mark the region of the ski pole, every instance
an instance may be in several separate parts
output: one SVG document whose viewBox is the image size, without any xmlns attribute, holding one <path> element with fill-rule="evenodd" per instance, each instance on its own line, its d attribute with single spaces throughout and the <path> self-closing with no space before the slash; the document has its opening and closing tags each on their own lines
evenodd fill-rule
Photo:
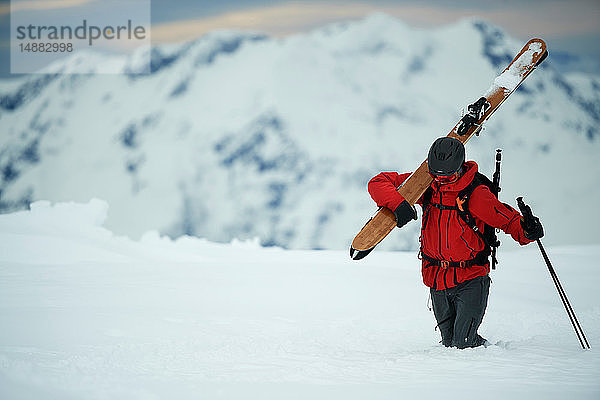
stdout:
<svg viewBox="0 0 600 400">
<path fill-rule="evenodd" d="M 497 149 L 495 158 L 496 162 L 495 167 L 495 171 L 493 174 L 493 189 L 494 187 L 496 197 L 498 198 L 500 190 L 501 192 L 500 185 L 500 171 L 502 155 L 502 149 Z M 491 269 L 495 270 L 498 263 L 497 257 L 496 256 L 497 248 L 500 244 L 496 236 L 494 235 L 496 241 L 495 246 L 492 246 L 491 253 Z"/>
<path fill-rule="evenodd" d="M 575 330 L 581 345 L 582 345 L 582 348 L 591 348 L 589 344 L 581 326 L 570 303 L 562 286 L 555 271 L 543 246 L 539 239 L 535 242 L 537 242 L 543 257 L 547 265 L 556 287 L 566 308 L 572 324 Z"/>
<path fill-rule="evenodd" d="M 583 349 L 590 349 L 589 343 L 578 320 L 565 292 L 545 250 L 540 239 L 537 239 L 536 242 L 540 250 L 559 295 L 580 343 Z M 518 207 L 525 218 L 533 218 L 533 214 L 530 207 L 524 203 L 522 197 L 518 197 L 517 200 Z"/>
</svg>

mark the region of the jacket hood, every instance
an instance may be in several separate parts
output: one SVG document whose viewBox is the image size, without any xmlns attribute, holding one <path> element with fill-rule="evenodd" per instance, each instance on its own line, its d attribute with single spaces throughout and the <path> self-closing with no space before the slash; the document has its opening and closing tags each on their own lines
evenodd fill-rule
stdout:
<svg viewBox="0 0 600 400">
<path fill-rule="evenodd" d="M 450 191 L 458 192 L 464 189 L 471 183 L 475 176 L 478 171 L 478 166 L 476 162 L 472 161 L 467 161 L 464 165 L 466 171 L 460 176 L 458 180 L 452 183 L 448 184 L 440 184 L 434 181 L 431 186 L 436 190 L 443 192 Z"/>
</svg>

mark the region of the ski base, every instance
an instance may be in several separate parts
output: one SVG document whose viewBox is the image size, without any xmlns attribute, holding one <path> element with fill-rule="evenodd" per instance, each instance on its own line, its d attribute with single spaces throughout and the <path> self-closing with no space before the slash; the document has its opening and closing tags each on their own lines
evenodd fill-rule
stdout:
<svg viewBox="0 0 600 400">
<path fill-rule="evenodd" d="M 360 250 L 354 249 L 351 245 L 350 248 L 350 257 L 354 260 L 359 260 L 365 257 L 372 251 L 373 251 L 375 247 L 372 248 L 367 250 Z"/>
</svg>

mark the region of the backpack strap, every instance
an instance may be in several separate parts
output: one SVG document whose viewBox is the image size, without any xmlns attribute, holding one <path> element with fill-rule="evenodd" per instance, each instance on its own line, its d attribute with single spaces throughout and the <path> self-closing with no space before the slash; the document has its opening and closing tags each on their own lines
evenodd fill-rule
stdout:
<svg viewBox="0 0 600 400">
<path fill-rule="evenodd" d="M 458 215 L 480 238 L 488 247 L 497 247 L 496 240 L 487 237 L 490 235 L 486 235 L 478 228 L 474 218 L 469 211 L 469 201 L 471 195 L 476 188 L 483 185 L 493 189 L 493 183 L 484 175 L 478 172 L 470 184 L 458 193 L 456 200 L 458 211 Z"/>
<path fill-rule="evenodd" d="M 431 201 L 433 194 L 433 189 L 429 186 L 424 193 L 422 199 L 423 214 L 422 221 L 422 227 L 424 228 L 426 225 L 428 220 L 430 208 L 433 205 Z"/>
<path fill-rule="evenodd" d="M 431 200 L 433 195 L 433 189 L 429 186 L 424 193 L 422 197 L 422 206 L 423 210 L 422 221 L 421 231 L 422 233 L 427 224 L 432 203 L 431 204 Z M 419 251 L 419 255 L 422 254 L 423 245 L 422 244 L 422 237 L 420 234 L 419 239 L 420 247 Z"/>
<path fill-rule="evenodd" d="M 421 259 L 426 261 L 428 264 L 426 268 L 433 266 L 439 266 L 445 269 L 452 267 L 453 268 L 468 268 L 474 265 L 484 265 L 489 263 L 489 255 L 491 254 L 491 250 L 488 246 L 481 251 L 477 253 L 473 259 L 466 260 L 462 261 L 454 261 L 442 260 L 429 256 L 425 254 L 421 251 L 420 256 Z"/>
</svg>

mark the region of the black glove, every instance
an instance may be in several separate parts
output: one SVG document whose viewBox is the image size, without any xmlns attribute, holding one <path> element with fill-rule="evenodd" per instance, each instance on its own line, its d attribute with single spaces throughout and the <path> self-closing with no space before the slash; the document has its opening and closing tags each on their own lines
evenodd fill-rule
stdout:
<svg viewBox="0 0 600 400">
<path fill-rule="evenodd" d="M 526 216 L 521 219 L 521 225 L 524 231 L 525 237 L 530 240 L 536 240 L 541 239 L 544 235 L 543 227 L 538 217 L 532 216 Z"/>
<path fill-rule="evenodd" d="M 520 222 L 524 232 L 525 237 L 530 240 L 536 240 L 541 239 L 544 235 L 543 228 L 538 218 L 534 216 L 530 207 L 524 203 L 522 197 L 517 197 L 517 204 L 523 216 Z"/>
<path fill-rule="evenodd" d="M 396 218 L 397 226 L 400 228 L 407 224 L 409 221 L 417 219 L 417 214 L 415 208 L 405 200 L 394 210 L 394 214 Z"/>
</svg>

